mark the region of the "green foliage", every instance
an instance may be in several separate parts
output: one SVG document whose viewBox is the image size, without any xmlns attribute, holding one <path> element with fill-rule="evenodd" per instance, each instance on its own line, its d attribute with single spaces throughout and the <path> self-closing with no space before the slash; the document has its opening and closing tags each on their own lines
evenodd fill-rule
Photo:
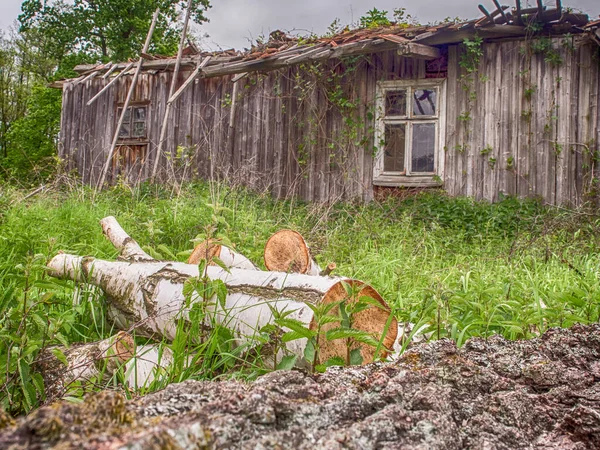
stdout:
<svg viewBox="0 0 600 450">
<path fill-rule="evenodd" d="M 482 47 L 483 41 L 482 37 L 475 36 L 471 39 L 467 38 L 463 40 L 463 44 L 465 51 L 461 53 L 459 63 L 460 67 L 464 69 L 468 75 L 476 71 L 479 65 L 480 60 L 483 55 L 483 49 Z"/>
<path fill-rule="evenodd" d="M 7 144 L 5 158 L 0 160 L 0 167 L 4 169 L 5 173 L 10 173 L 11 177 L 32 182 L 39 182 L 48 176 L 54 169 L 56 142 L 60 124 L 61 102 L 61 91 L 41 86 L 35 86 L 32 91 L 27 103 L 27 115 L 13 122 L 9 131 L 6 136 Z"/>
<path fill-rule="evenodd" d="M 183 8 L 187 2 L 180 0 L 100 0 L 96 1 L 76 0 L 72 3 L 57 0 L 43 3 L 38 0 L 25 0 L 22 5 L 22 13 L 19 17 L 22 32 L 37 28 L 46 36 L 52 36 L 53 53 L 59 58 L 68 53 L 84 53 L 106 61 L 111 58 L 116 61 L 121 61 L 138 54 L 141 49 L 155 9 L 159 7 L 161 12 L 153 37 L 151 52 L 162 54 L 173 54 L 177 47 L 178 35 L 176 24 L 178 8 Z M 208 0 L 195 0 L 193 4 L 193 18 L 198 24 L 207 20 L 204 14 L 209 5 Z"/>
<path fill-rule="evenodd" d="M 143 185 L 134 191 L 119 186 L 99 194 L 92 202 L 92 192 L 85 190 L 47 194 L 9 204 L 25 194 L 12 188 L 0 189 L 0 337 L 5 346 L 0 346 L 0 402 L 13 414 L 30 410 L 44 398 L 44 388 L 33 364 L 40 349 L 49 345 L 94 341 L 115 334 L 104 319 L 104 298 L 100 291 L 46 277 L 44 269 L 45 259 L 60 250 L 112 260 L 117 253 L 99 231 L 98 219 L 114 214 L 136 240 L 167 259 L 185 259 L 196 238 L 227 236 L 237 250 L 260 264 L 265 241 L 276 229 L 295 228 L 309 237 L 320 262 L 337 261 L 339 275 L 368 281 L 386 299 L 399 321 L 416 324 L 403 346 L 418 332 L 431 333 L 434 339 L 448 337 L 462 344 L 470 337 L 500 334 L 511 339 L 535 337 L 550 327 L 594 322 L 600 320 L 600 259 L 597 253 L 600 237 L 600 218 L 594 210 L 584 214 L 543 207 L 539 202 L 506 198 L 494 205 L 465 198 L 451 198 L 439 193 L 423 193 L 403 200 L 393 199 L 364 205 L 344 204 L 323 207 L 280 201 L 215 184 L 187 186 L 175 199 L 161 186 Z M 226 320 L 216 323 L 210 309 L 224 299 L 225 285 L 202 276 L 184 285 L 189 299 L 189 321 L 179 321 L 175 341 L 160 344 L 174 353 L 174 361 L 145 392 L 161 388 L 174 381 L 228 377 L 251 379 L 271 369 L 289 369 L 302 361 L 283 351 L 285 342 L 304 338 L 309 341 L 304 356 L 306 366 L 318 372 L 329 366 L 361 363 L 355 344 L 362 342 L 381 350 L 381 343 L 353 328 L 353 315 L 374 302 L 370 298 L 358 296 L 353 286 L 346 286 L 347 303 L 314 306 L 318 328 L 312 330 L 292 318 L 291 311 L 273 311 L 275 323 L 257 330 L 251 345 L 237 346 Z M 325 339 L 343 340 L 349 352 L 343 357 L 321 362 L 319 353 Z M 75 399 L 84 390 L 76 386 L 70 394 Z M 262 355 L 280 354 L 274 361 Z"/>
<path fill-rule="evenodd" d="M 359 18 L 359 28 L 375 28 L 385 26 L 389 26 L 391 23 L 387 16 L 388 11 L 379 10 L 375 7 L 370 10 L 364 15 Z"/>
</svg>

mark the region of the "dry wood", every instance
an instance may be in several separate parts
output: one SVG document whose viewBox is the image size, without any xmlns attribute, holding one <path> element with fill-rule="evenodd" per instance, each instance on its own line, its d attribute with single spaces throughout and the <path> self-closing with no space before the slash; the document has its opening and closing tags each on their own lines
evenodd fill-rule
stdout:
<svg viewBox="0 0 600 450">
<path fill-rule="evenodd" d="M 105 382 L 113 376 L 116 370 L 131 358 L 135 351 L 135 343 L 132 336 L 124 331 L 120 331 L 116 335 L 104 340 L 92 343 L 71 345 L 71 347 L 47 347 L 36 357 L 35 368 L 43 375 L 46 395 L 47 399 L 55 399 L 65 395 L 74 383 L 80 383 L 84 384 Z M 61 361 L 62 357 L 55 356 L 62 353 L 67 364 Z"/>
<path fill-rule="evenodd" d="M 103 187 L 108 169 L 111 163 L 114 151 L 119 137 L 119 133 L 124 121 L 125 116 L 135 90 L 136 83 L 142 68 L 144 57 L 140 56 L 137 65 L 125 103 L 122 108 L 120 117 L 117 125 L 115 131 L 112 143 L 107 156 L 106 161 L 101 174 L 100 180 L 97 186 L 97 190 Z M 153 33 L 157 22 L 159 12 L 159 8 L 157 8 L 154 13 L 151 25 L 149 30 L 141 53 L 145 53 L 148 51 Z"/>
<path fill-rule="evenodd" d="M 373 306 L 356 314 L 353 319 L 353 327 L 371 334 L 378 340 L 389 322 L 389 328 L 383 342 L 384 349 L 391 349 L 397 335 L 397 321 L 390 316 L 389 306 L 373 288 L 357 280 L 239 269 L 225 270 L 219 267 L 207 266 L 204 273 L 210 280 L 222 280 L 228 289 L 224 306 L 213 300 L 205 305 L 217 322 L 234 330 L 240 341 L 251 341 L 259 329 L 274 321 L 273 309 L 280 311 L 293 311 L 288 317 L 300 321 L 304 326 L 316 329 L 313 311 L 306 305 L 344 301 L 353 303 L 358 297 L 369 296 L 379 303 L 380 307 Z M 171 340 L 175 337 L 177 320 L 189 320 L 187 305 L 206 301 L 193 292 L 188 303 L 183 292 L 186 280 L 199 276 L 198 266 L 176 262 L 132 263 L 107 261 L 59 253 L 49 262 L 50 274 L 55 277 L 88 282 L 102 289 L 110 303 L 109 315 L 120 329 L 134 328 L 143 335 Z M 321 363 L 333 356 L 347 357 L 346 342 L 341 340 L 327 341 L 322 335 L 320 359 Z M 305 338 L 286 343 L 287 351 L 302 357 L 307 343 Z M 361 354 L 365 363 L 373 360 L 375 348 L 361 344 Z M 349 298 L 343 283 L 356 287 L 357 297 Z M 321 332 L 340 325 L 329 323 Z"/>
<path fill-rule="evenodd" d="M 168 98 L 172 97 L 175 91 L 180 68 L 189 20 L 191 12 L 192 0 L 188 0 L 184 22 L 183 26 L 174 70 L 171 81 Z M 155 162 L 152 173 L 151 181 L 154 181 L 159 160 L 162 154 L 166 131 L 171 111 L 172 103 L 168 102 L 165 111 L 161 128 L 159 140 L 155 156 Z"/>
<path fill-rule="evenodd" d="M 125 381 L 129 388 L 136 390 L 143 388 L 148 388 L 160 375 L 164 374 L 166 370 L 173 362 L 173 353 L 167 346 L 151 345 L 142 345 L 136 347 L 135 355 L 125 364 Z"/>
<path fill-rule="evenodd" d="M 149 255 L 129 236 L 113 216 L 109 216 L 99 221 L 102 227 L 103 233 L 107 238 L 120 252 L 120 259 L 133 262 L 151 261 L 155 261 L 155 259 Z"/>
<path fill-rule="evenodd" d="M 280 272 L 288 272 L 312 275 L 319 275 L 321 270 L 310 254 L 310 250 L 306 242 L 300 233 L 292 230 L 285 229 L 277 232 L 270 237 L 265 245 L 264 254 L 264 262 L 268 270 Z"/>
<path fill-rule="evenodd" d="M 187 262 L 189 264 L 198 264 L 203 259 L 207 261 L 209 265 L 217 265 L 214 261 L 215 257 L 220 259 L 228 268 L 235 268 L 251 270 L 259 270 L 249 259 L 224 245 L 218 240 L 214 239 L 211 239 L 200 242 L 194 249 Z"/>
<path fill-rule="evenodd" d="M 85 105 L 89 106 L 97 100 L 103 93 L 107 91 L 109 87 L 113 85 L 119 78 L 125 74 L 133 67 L 134 63 L 130 63 L 118 74 L 105 86 L 91 99 Z M 116 69 L 116 65 L 112 67 Z"/>
</svg>

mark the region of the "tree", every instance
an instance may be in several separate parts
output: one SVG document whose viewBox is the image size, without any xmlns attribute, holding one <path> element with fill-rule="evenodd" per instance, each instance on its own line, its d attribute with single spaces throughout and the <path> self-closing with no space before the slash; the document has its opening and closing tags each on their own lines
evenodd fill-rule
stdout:
<svg viewBox="0 0 600 450">
<path fill-rule="evenodd" d="M 47 36 L 51 36 L 52 40 L 47 49 L 59 61 L 67 54 L 82 53 L 102 61 L 115 60 L 122 61 L 139 54 L 154 11 L 158 6 L 161 12 L 154 35 L 150 52 L 173 54 L 177 47 L 179 29 L 177 25 L 178 14 L 187 2 L 183 0 L 76 0 L 72 3 L 61 0 L 42 2 L 38 0 L 25 0 L 22 5 L 22 13 L 19 18 L 21 32 L 37 29 Z M 193 18 L 197 23 L 206 22 L 205 12 L 210 7 L 209 0 L 193 0 Z"/>
</svg>

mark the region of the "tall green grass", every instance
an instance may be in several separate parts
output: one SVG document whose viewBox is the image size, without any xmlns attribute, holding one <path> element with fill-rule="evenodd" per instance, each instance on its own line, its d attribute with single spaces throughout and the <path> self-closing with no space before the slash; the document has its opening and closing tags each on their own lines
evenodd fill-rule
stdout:
<svg viewBox="0 0 600 450">
<path fill-rule="evenodd" d="M 84 189 L 49 193 L 18 202 L 24 193 L 1 186 L 0 197 L 0 397 L 5 408 L 14 413 L 29 410 L 38 404 L 43 385 L 31 365 L 39 349 L 46 345 L 93 341 L 114 333 L 105 319 L 104 299 L 99 291 L 50 278 L 44 272 L 45 261 L 59 250 L 110 259 L 117 257 L 115 250 L 102 235 L 98 221 L 108 215 L 115 215 L 124 228 L 143 246 L 160 258 L 185 260 L 196 238 L 211 236 L 222 237 L 264 269 L 262 252 L 269 235 L 282 228 L 296 229 L 304 235 L 322 266 L 333 260 L 338 265 L 337 274 L 360 279 L 372 284 L 393 308 L 399 321 L 415 323 L 434 339 L 449 337 L 461 344 L 469 337 L 499 334 L 512 339 L 534 337 L 550 327 L 596 322 L 600 315 L 600 288 L 598 246 L 600 220 L 595 214 L 545 208 L 537 202 L 508 198 L 494 205 L 463 198 L 451 199 L 440 193 L 423 193 L 402 201 L 394 199 L 366 204 L 313 205 L 283 201 L 216 184 L 195 184 L 174 197 L 168 189 L 146 185 L 134 190 L 121 186 L 96 195 Z M 226 344 L 229 363 L 216 362 L 199 374 L 186 372 L 185 376 L 208 377 L 237 372 L 239 365 L 231 361 L 231 349 Z M 79 289 L 90 300 L 73 303 L 74 289 Z M 215 362 L 221 348 L 216 341 L 211 356 Z M 259 368 L 253 366 L 250 373 L 256 374 Z"/>
</svg>

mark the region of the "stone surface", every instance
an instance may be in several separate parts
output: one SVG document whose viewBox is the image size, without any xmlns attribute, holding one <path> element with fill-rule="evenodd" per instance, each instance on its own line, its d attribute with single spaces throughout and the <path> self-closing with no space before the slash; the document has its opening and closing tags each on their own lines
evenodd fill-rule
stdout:
<svg viewBox="0 0 600 450">
<path fill-rule="evenodd" d="M 393 449 L 600 449 L 600 326 L 574 326 L 570 330 L 552 329 L 539 339 L 511 342 L 498 337 L 470 340 L 460 350 L 448 339 L 421 345 L 407 351 L 398 362 L 351 368 L 333 368 L 323 375 L 310 375 L 297 371 L 282 371 L 269 374 L 250 384 L 234 381 L 212 382 L 186 382 L 169 386 L 165 390 L 126 402 L 118 392 L 105 392 L 89 397 L 80 406 L 63 402 L 43 408 L 13 424 L 6 421 L 4 430 L 0 430 L 0 448 L 113 449 Z"/>
</svg>

